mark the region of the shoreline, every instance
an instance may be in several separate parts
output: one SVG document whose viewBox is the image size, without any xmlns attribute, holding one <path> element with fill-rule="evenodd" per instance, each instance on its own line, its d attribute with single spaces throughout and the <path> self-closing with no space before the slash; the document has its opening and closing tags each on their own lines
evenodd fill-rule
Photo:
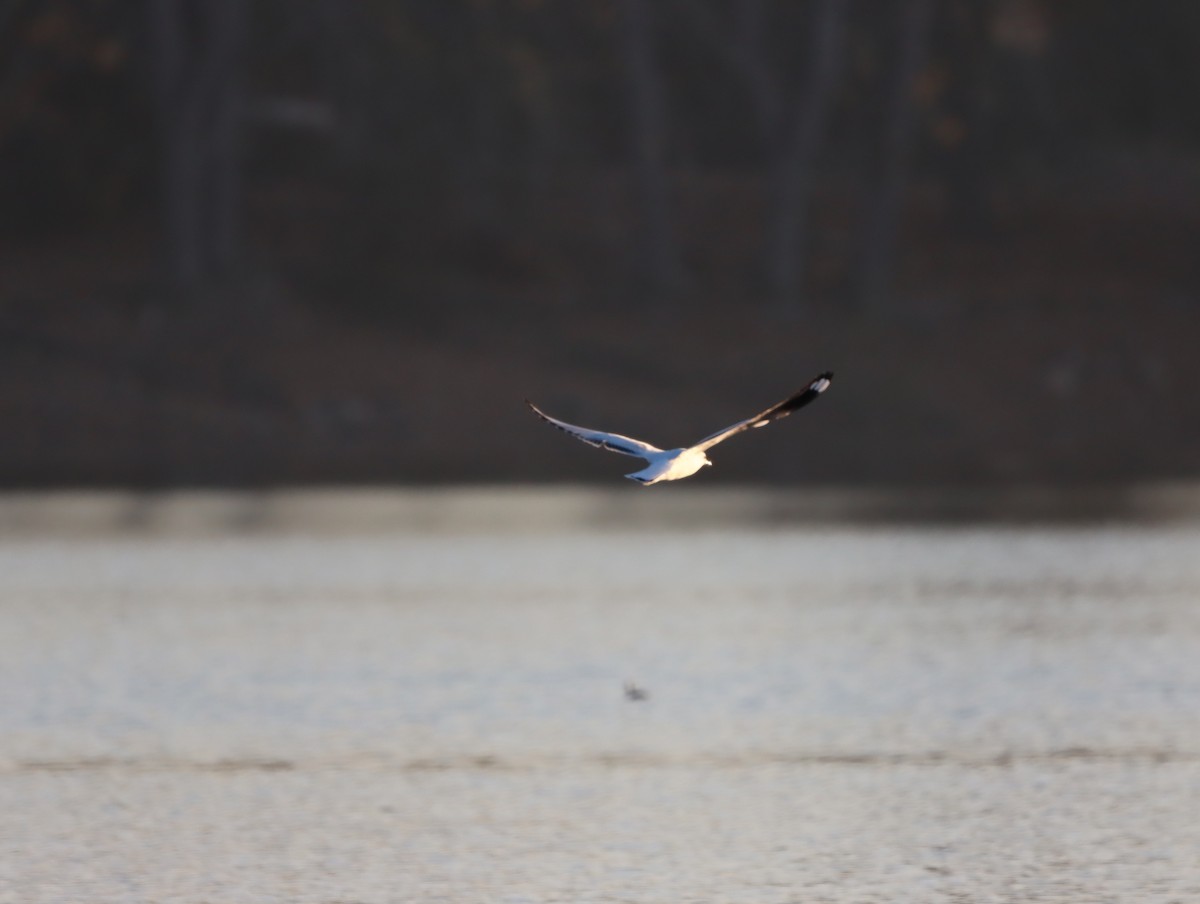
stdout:
<svg viewBox="0 0 1200 904">
<path fill-rule="evenodd" d="M 526 533 L 563 530 L 710 529 L 725 526 L 920 524 L 1077 524 L 1115 522 L 1152 525 L 1200 522 L 1200 482 L 1166 482 L 1102 487 L 926 488 L 673 488 L 665 492 L 632 487 L 601 488 L 582 485 L 478 485 L 285 488 L 253 491 L 181 490 L 150 491 L 100 490 L 9 491 L 0 495 L 0 537 L 134 535 L 184 536 L 253 533 L 300 533 L 326 535 L 365 533 L 421 533 L 511 531 Z"/>
</svg>

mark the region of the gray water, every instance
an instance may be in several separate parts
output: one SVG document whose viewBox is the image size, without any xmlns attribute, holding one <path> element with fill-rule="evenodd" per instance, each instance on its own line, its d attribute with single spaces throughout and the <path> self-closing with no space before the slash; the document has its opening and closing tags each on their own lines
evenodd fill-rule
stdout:
<svg viewBox="0 0 1200 904">
<path fill-rule="evenodd" d="M 611 524 L 602 529 L 445 530 L 323 535 L 7 537 L 0 551 L 0 903 L 19 902 L 785 902 L 1200 902 L 1200 528 L 731 527 L 624 530 Z M 627 699 L 627 682 L 645 691 L 646 700 Z"/>
</svg>

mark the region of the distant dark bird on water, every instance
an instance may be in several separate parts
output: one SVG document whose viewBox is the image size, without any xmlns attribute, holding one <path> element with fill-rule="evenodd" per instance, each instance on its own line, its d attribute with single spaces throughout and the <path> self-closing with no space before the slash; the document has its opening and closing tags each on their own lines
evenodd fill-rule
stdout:
<svg viewBox="0 0 1200 904">
<path fill-rule="evenodd" d="M 647 700 L 649 696 L 649 692 L 631 682 L 626 682 L 624 686 L 624 694 L 627 700 L 634 701 L 642 701 Z"/>
<path fill-rule="evenodd" d="M 707 449 L 745 430 L 764 426 L 772 421 L 782 418 L 813 401 L 830 386 L 833 374 L 827 371 L 812 379 L 806 387 L 786 399 L 755 415 L 723 429 L 688 447 L 664 450 L 644 442 L 621 435 L 575 426 L 548 416 L 527 399 L 526 403 L 536 415 L 553 426 L 592 446 L 646 460 L 649 466 L 624 476 L 645 485 L 685 478 L 692 475 L 711 462 L 705 454 Z"/>
</svg>

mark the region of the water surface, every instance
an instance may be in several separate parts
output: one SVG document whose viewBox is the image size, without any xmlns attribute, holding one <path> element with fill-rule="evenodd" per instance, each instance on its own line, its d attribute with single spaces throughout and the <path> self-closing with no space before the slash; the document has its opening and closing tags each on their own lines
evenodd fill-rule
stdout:
<svg viewBox="0 0 1200 904">
<path fill-rule="evenodd" d="M 1200 901 L 1200 529 L 1183 525 L 1154 528 L 721 527 L 623 530 L 609 523 L 603 528 L 198 536 L 9 537 L 0 548 L 0 841 L 0 901 L 453 901 Z M 626 683 L 645 689 L 647 700 L 627 700 Z"/>
</svg>

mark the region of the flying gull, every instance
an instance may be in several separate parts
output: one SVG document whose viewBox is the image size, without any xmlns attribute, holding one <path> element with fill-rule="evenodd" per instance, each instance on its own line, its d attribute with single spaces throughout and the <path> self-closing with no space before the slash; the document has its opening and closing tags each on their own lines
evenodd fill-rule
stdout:
<svg viewBox="0 0 1200 904">
<path fill-rule="evenodd" d="M 811 380 L 807 386 L 786 399 L 755 415 L 716 432 L 692 446 L 664 450 L 650 444 L 625 436 L 572 425 L 547 415 L 527 399 L 526 403 L 538 417 L 560 430 L 592 446 L 646 460 L 647 467 L 624 476 L 645 485 L 686 478 L 712 462 L 706 456 L 706 450 L 735 435 L 751 428 L 757 428 L 784 417 L 814 400 L 830 386 L 833 372 L 824 372 Z"/>
</svg>

